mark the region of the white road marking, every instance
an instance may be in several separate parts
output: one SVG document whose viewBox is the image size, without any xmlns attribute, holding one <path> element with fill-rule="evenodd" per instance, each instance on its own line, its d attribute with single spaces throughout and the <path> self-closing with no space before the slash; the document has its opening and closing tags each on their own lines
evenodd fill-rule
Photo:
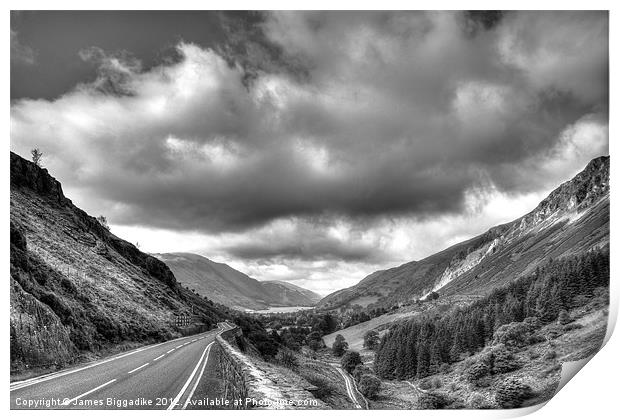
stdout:
<svg viewBox="0 0 620 420">
<path fill-rule="evenodd" d="M 176 347 L 174 348 L 177 349 L 183 346 L 184 345 L 180 345 Z"/>
<path fill-rule="evenodd" d="M 111 358 L 107 359 L 75 369 L 71 369 L 64 371 L 51 373 L 21 381 L 17 381 L 10 384 L 10 391 L 17 390 L 43 382 L 61 377 L 87 369 L 95 367 L 113 361 L 150 349 L 166 344 L 185 339 L 187 337 L 181 337 L 176 339 L 143 347 L 127 353 L 123 353 Z"/>
<path fill-rule="evenodd" d="M 101 385 L 76 397 L 70 400 L 65 401 L 60 405 L 67 406 L 73 402 L 102 388 L 116 381 L 116 379 L 114 379 Z"/>
<path fill-rule="evenodd" d="M 135 372 L 148 365 L 150 364 L 148 362 L 144 364 L 143 365 L 136 368 L 128 372 L 130 374 Z"/>
<path fill-rule="evenodd" d="M 196 389 L 203 375 L 208 362 L 208 360 L 210 353 L 211 345 L 212 347 L 213 343 L 212 341 L 207 347 L 208 350 L 205 359 L 204 363 L 197 380 L 196 381 L 189 394 L 181 410 L 185 410 L 188 404 L 193 396 Z"/>
<path fill-rule="evenodd" d="M 165 353 L 168 354 L 174 351 L 175 349 L 174 348 L 172 349 Z"/>
<path fill-rule="evenodd" d="M 213 343 L 209 343 L 211 344 L 207 345 L 194 369 L 186 382 L 180 391 L 176 396 L 167 409 L 167 410 L 171 410 L 177 405 L 179 400 L 183 395 L 194 377 L 197 371 L 201 364 L 206 352 L 208 351 Z"/>
<path fill-rule="evenodd" d="M 185 345 L 186 345 L 190 343 L 189 341 L 184 343 L 182 344 Z"/>
<path fill-rule="evenodd" d="M 163 354 L 152 360 L 155 361 L 156 361 L 160 359 L 166 355 L 166 353 Z"/>
</svg>

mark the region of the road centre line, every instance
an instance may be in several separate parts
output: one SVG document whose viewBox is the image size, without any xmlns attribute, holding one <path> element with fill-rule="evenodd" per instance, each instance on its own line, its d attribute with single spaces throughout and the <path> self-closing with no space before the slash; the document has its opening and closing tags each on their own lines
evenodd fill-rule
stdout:
<svg viewBox="0 0 620 420">
<path fill-rule="evenodd" d="M 152 360 L 155 361 L 156 361 L 160 359 L 166 355 L 166 353 L 163 354 Z"/>
<path fill-rule="evenodd" d="M 143 347 L 127 353 L 121 354 L 111 358 L 103 360 L 75 369 L 65 371 L 46 374 L 38 377 L 32 378 L 22 381 L 18 381 L 10 384 L 10 392 L 50 380 L 59 378 L 70 374 L 75 373 L 104 364 L 150 349 L 184 339 L 186 337 L 181 337 L 176 339 Z"/>
<path fill-rule="evenodd" d="M 132 370 L 127 373 L 129 374 L 133 373 L 148 365 L 150 364 L 148 362 L 144 364 L 143 365 Z"/>
<path fill-rule="evenodd" d="M 78 396 L 73 398 L 73 399 L 65 401 L 60 405 L 64 406 L 68 406 L 71 403 L 102 388 L 116 381 L 116 379 L 114 379 L 110 381 L 105 383 Z"/>
</svg>

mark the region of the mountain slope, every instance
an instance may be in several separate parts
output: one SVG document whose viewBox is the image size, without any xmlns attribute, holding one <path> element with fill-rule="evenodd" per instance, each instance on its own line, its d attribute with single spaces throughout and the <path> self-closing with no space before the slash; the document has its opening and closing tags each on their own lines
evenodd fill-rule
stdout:
<svg viewBox="0 0 620 420">
<path fill-rule="evenodd" d="M 225 264 L 212 261 L 200 255 L 189 253 L 154 254 L 169 266 L 180 283 L 202 295 L 206 295 L 214 301 L 234 308 L 259 310 L 274 306 L 313 306 L 321 297 L 308 290 L 283 282 L 260 282 L 240 272 Z"/>
<path fill-rule="evenodd" d="M 10 300 L 11 370 L 67 364 L 120 345 L 163 340 L 178 334 L 174 325 L 174 315 L 189 314 L 193 309 L 203 322 L 210 325 L 226 316 L 220 309 L 179 286 L 173 274 L 165 264 L 112 234 L 95 219 L 78 208 L 64 196 L 60 183 L 41 168 L 11 152 L 10 157 L 11 182 L 10 199 Z"/>
<path fill-rule="evenodd" d="M 583 171 L 557 188 L 531 212 L 512 222 L 492 228 L 483 234 L 453 246 L 419 261 L 413 261 L 394 268 L 373 273 L 352 287 L 335 292 L 320 301 L 318 307 L 328 309 L 358 304 L 362 306 L 390 306 L 426 297 L 431 291 L 438 291 L 442 295 L 484 295 L 494 287 L 532 271 L 544 260 L 573 254 L 609 244 L 609 157 L 600 157 L 591 161 Z"/>
<path fill-rule="evenodd" d="M 285 306 L 314 306 L 322 297 L 316 293 L 298 286 L 282 281 L 265 281 L 260 283 L 267 291 L 274 300 Z"/>
</svg>

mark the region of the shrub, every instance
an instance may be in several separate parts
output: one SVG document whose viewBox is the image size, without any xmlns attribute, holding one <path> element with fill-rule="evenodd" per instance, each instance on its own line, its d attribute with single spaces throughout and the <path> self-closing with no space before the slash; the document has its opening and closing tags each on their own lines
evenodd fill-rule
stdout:
<svg viewBox="0 0 620 420">
<path fill-rule="evenodd" d="M 362 394 L 366 397 L 374 400 L 377 396 L 381 386 L 381 382 L 377 376 L 370 374 L 365 374 L 361 376 L 358 388 Z"/>
<path fill-rule="evenodd" d="M 317 331 L 313 331 L 306 337 L 306 341 L 307 345 L 313 350 L 316 351 L 324 347 L 325 345 L 322 339 L 321 334 Z"/>
<path fill-rule="evenodd" d="M 522 406 L 523 402 L 533 395 L 531 387 L 518 379 L 513 377 L 506 379 L 499 384 L 495 397 L 495 400 L 498 405 L 503 408 L 517 408 Z"/>
<path fill-rule="evenodd" d="M 551 325 L 548 329 L 546 334 L 545 337 L 547 340 L 551 340 L 560 337 L 563 333 L 564 332 L 562 327 L 557 325 Z"/>
<path fill-rule="evenodd" d="M 490 374 L 490 369 L 488 365 L 481 361 L 478 361 L 469 367 L 465 372 L 465 377 L 468 381 L 472 383 L 477 384 L 480 379 Z"/>
<path fill-rule="evenodd" d="M 310 390 L 314 397 L 321 399 L 328 397 L 334 393 L 334 389 L 331 383 L 324 377 L 318 374 L 314 373 L 308 373 L 303 375 L 303 378 L 311 384 L 313 385 L 318 389 Z"/>
<path fill-rule="evenodd" d="M 543 356 L 543 360 L 547 361 L 551 360 L 555 360 L 557 357 L 557 352 L 554 350 L 549 350 L 545 352 Z"/>
<path fill-rule="evenodd" d="M 420 388 L 423 390 L 428 390 L 432 389 L 432 383 L 430 378 L 426 378 L 422 380 L 421 380 L 419 384 L 419 388 Z"/>
<path fill-rule="evenodd" d="M 561 310 L 558 316 L 558 324 L 563 325 L 570 323 L 572 321 L 568 311 L 564 310 Z"/>
<path fill-rule="evenodd" d="M 583 328 L 583 325 L 576 323 L 572 323 L 563 326 L 563 331 L 566 332 L 574 330 Z"/>
<path fill-rule="evenodd" d="M 369 368 L 362 364 L 358 365 L 357 365 L 353 371 L 352 375 L 357 382 L 359 382 L 360 381 L 362 376 L 366 374 L 373 374 L 373 371 Z"/>
<path fill-rule="evenodd" d="M 362 364 L 361 358 L 359 353 L 354 351 L 347 351 L 343 356 L 341 360 L 341 365 L 348 373 L 352 373 L 356 366 Z"/>
<path fill-rule="evenodd" d="M 471 394 L 467 401 L 466 406 L 473 409 L 490 409 L 494 408 L 492 402 L 488 400 L 485 396 L 481 394 L 476 392 Z"/>
<path fill-rule="evenodd" d="M 364 339 L 363 344 L 364 348 L 370 349 L 373 350 L 378 346 L 380 340 L 379 339 L 379 335 L 377 331 L 373 330 L 369 330 L 364 334 L 363 341 Z"/>
<path fill-rule="evenodd" d="M 521 363 L 517 360 L 515 358 L 514 354 L 504 346 L 498 346 L 493 348 L 491 352 L 492 364 L 492 372 L 495 374 L 505 373 L 513 371 L 521 367 Z"/>
<path fill-rule="evenodd" d="M 426 392 L 421 395 L 418 400 L 419 408 L 422 409 L 441 409 L 445 408 L 452 403 L 452 400 L 442 393 L 436 392 Z"/>
<path fill-rule="evenodd" d="M 299 363 L 295 355 L 290 351 L 285 349 L 281 349 L 277 355 L 276 360 L 283 366 L 289 369 L 294 370 L 298 369 Z"/>
<path fill-rule="evenodd" d="M 536 317 L 528 317 L 523 320 L 523 324 L 526 325 L 530 333 L 532 333 L 539 329 L 542 325 L 541 321 Z"/>
<path fill-rule="evenodd" d="M 531 325 L 521 322 L 514 322 L 500 326 L 495 332 L 493 338 L 493 344 L 503 344 L 507 346 L 520 347 L 525 346 L 528 342 L 530 334 Z"/>
</svg>

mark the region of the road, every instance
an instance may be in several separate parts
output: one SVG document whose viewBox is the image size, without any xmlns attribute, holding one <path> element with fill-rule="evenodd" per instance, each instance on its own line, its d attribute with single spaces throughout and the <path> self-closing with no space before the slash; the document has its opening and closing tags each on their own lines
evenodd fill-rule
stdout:
<svg viewBox="0 0 620 420">
<path fill-rule="evenodd" d="M 349 375 L 340 367 L 336 364 L 331 364 L 340 374 L 344 380 L 347 392 L 349 398 L 353 403 L 357 409 L 362 409 L 362 405 L 359 402 L 355 393 L 359 392 L 353 381 Z M 368 409 L 368 404 L 365 400 L 366 409 Z"/>
<path fill-rule="evenodd" d="M 197 395 L 196 390 L 208 364 L 216 334 L 229 328 L 227 324 L 220 324 L 217 330 L 147 346 L 123 353 L 82 366 L 23 381 L 10 383 L 11 409 L 184 409 L 192 406 L 191 402 L 199 398 L 216 398 L 217 395 Z"/>
</svg>

